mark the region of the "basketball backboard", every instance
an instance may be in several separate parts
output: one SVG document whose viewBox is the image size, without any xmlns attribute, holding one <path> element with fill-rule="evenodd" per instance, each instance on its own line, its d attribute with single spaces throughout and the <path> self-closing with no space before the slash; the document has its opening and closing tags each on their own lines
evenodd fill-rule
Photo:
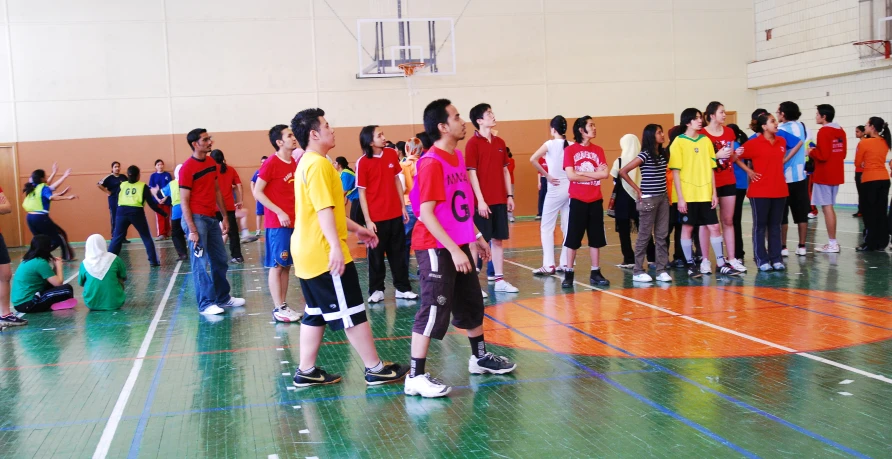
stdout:
<svg viewBox="0 0 892 459">
<path fill-rule="evenodd" d="M 449 18 L 371 18 L 357 20 L 357 39 L 358 69 L 357 78 L 376 78 L 403 77 L 404 73 L 398 65 L 413 62 L 421 62 L 426 65 L 414 75 L 422 76 L 451 75 L 456 73 L 454 19 Z"/>
</svg>

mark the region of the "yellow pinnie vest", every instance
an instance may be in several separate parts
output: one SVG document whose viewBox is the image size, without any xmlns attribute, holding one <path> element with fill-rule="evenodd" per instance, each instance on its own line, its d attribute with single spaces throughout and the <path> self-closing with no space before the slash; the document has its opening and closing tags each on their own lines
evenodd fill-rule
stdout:
<svg viewBox="0 0 892 459">
<path fill-rule="evenodd" d="M 22 205 L 24 210 L 27 212 L 31 212 L 48 213 L 44 208 L 42 200 L 42 192 L 46 185 L 47 184 L 41 183 L 35 187 L 33 192 L 25 197 Z"/>
<path fill-rule="evenodd" d="M 177 180 L 174 180 L 169 183 L 170 190 L 171 206 L 175 206 L 180 204 L 180 191 L 179 186 Z"/>
<path fill-rule="evenodd" d="M 120 186 L 120 190 L 118 200 L 118 206 L 143 207 L 144 203 L 144 196 L 143 196 L 146 185 L 144 182 L 139 181 L 134 183 L 122 182 Z"/>
</svg>

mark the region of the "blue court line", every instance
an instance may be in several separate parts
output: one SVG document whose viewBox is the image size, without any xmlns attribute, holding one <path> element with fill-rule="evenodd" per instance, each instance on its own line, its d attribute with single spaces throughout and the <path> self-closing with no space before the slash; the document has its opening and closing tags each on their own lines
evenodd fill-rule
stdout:
<svg viewBox="0 0 892 459">
<path fill-rule="evenodd" d="M 838 304 L 882 313 L 887 314 L 892 314 L 892 310 L 887 310 L 869 307 L 825 298 L 811 295 L 781 287 L 775 287 L 772 289 L 787 293 L 831 302 Z M 878 297 L 870 297 L 882 300 L 884 298 Z M 834 292 L 837 293 L 845 293 L 843 292 Z"/>
<path fill-rule="evenodd" d="M 160 384 L 161 374 L 167 358 L 168 350 L 177 321 L 178 316 L 182 303 L 182 298 L 188 284 L 184 279 L 177 298 L 177 302 L 175 307 L 171 314 L 160 355 L 147 396 L 128 454 L 128 458 L 133 459 L 137 458 L 139 453 L 140 447 L 150 415 L 150 409 Z"/>
<path fill-rule="evenodd" d="M 612 379 L 607 375 L 589 367 L 570 356 L 558 352 L 528 335 L 493 317 L 489 314 L 484 315 L 494 322 L 504 326 L 548 351 L 589 374 L 609 384 L 620 391 L 653 408 L 679 421 L 705 435 L 715 441 L 749 458 L 755 458 L 760 457 L 753 453 L 716 434 L 707 428 L 660 404 L 643 396 Z"/>
<path fill-rule="evenodd" d="M 814 432 L 758 408 L 734 397 L 723 393 L 688 378 L 667 367 L 646 358 L 640 357 L 624 349 L 610 343 L 576 327 L 562 323 L 558 320 L 538 311 L 513 301 L 517 306 L 562 325 L 595 341 L 648 364 L 661 371 L 691 384 L 706 392 L 720 397 L 725 400 L 754 413 L 792 429 L 811 438 L 822 442 L 839 450 L 857 457 L 864 458 L 870 457 Z M 521 333 L 515 329 L 515 332 Z"/>
<path fill-rule="evenodd" d="M 816 314 L 830 317 L 845 321 L 885 330 L 892 331 L 892 328 L 887 327 L 844 317 L 811 309 L 804 307 L 786 303 L 779 301 L 748 294 L 731 290 L 728 290 L 722 287 L 715 287 L 719 290 L 738 295 L 781 305 L 805 311 Z M 832 303 L 832 300 L 824 300 Z"/>
</svg>

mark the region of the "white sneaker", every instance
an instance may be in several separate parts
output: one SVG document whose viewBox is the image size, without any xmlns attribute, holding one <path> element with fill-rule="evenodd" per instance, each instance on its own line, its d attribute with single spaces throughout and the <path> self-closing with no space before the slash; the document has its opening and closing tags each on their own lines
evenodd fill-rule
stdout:
<svg viewBox="0 0 892 459">
<path fill-rule="evenodd" d="M 805 256 L 806 254 L 806 248 L 804 247 L 798 247 L 796 251 L 796 255 L 801 256 Z"/>
<path fill-rule="evenodd" d="M 383 301 L 384 297 L 384 292 L 382 291 L 376 291 L 372 293 L 372 294 L 368 299 L 369 304 L 370 303 L 377 303 Z"/>
<path fill-rule="evenodd" d="M 828 243 L 821 247 L 819 247 L 815 248 L 815 252 L 828 253 L 838 253 L 840 252 L 840 248 L 838 244 L 832 244 Z"/>
<path fill-rule="evenodd" d="M 782 271 L 786 270 L 786 268 L 784 264 L 780 262 L 778 262 L 773 264 L 773 269 L 776 271 Z"/>
<path fill-rule="evenodd" d="M 818 215 L 816 212 L 811 212 L 808 214 L 808 218 L 811 219 L 815 219 L 819 216 Z"/>
<path fill-rule="evenodd" d="M 216 305 L 210 305 L 202 311 L 200 313 L 204 315 L 217 315 L 222 314 L 226 311 L 220 307 Z"/>
<path fill-rule="evenodd" d="M 660 282 L 671 282 L 673 281 L 672 277 L 665 272 L 664 272 L 657 276 L 656 280 Z"/>
<path fill-rule="evenodd" d="M 415 293 L 411 291 L 402 292 L 400 291 L 396 291 L 395 296 L 396 299 L 406 299 L 413 300 L 418 298 L 418 294 Z"/>
<path fill-rule="evenodd" d="M 789 250 L 787 248 L 783 248 L 781 252 L 781 255 L 784 257 L 788 257 L 789 255 Z"/>
<path fill-rule="evenodd" d="M 651 282 L 654 280 L 653 279 L 649 274 L 645 273 L 641 273 L 633 276 L 632 280 L 635 282 Z"/>
<path fill-rule="evenodd" d="M 446 396 L 451 392 L 451 387 L 434 378 L 429 373 L 412 377 L 405 377 L 404 393 L 407 395 L 419 395 L 426 398 L 434 398 Z"/>
<path fill-rule="evenodd" d="M 481 290 L 482 296 L 484 298 L 488 298 L 489 295 L 488 294 L 485 290 Z"/>
<path fill-rule="evenodd" d="M 240 307 L 245 305 L 246 304 L 246 300 L 242 298 L 232 297 L 231 297 L 229 301 L 222 306 L 229 307 Z"/>
<path fill-rule="evenodd" d="M 495 292 L 516 293 L 520 290 L 514 286 L 503 279 L 495 283 Z"/>
<path fill-rule="evenodd" d="M 765 263 L 759 266 L 760 271 L 765 272 L 772 271 L 773 269 L 772 265 L 768 263 Z"/>
<path fill-rule="evenodd" d="M 302 317 L 301 313 L 298 312 L 288 307 L 286 303 L 272 310 L 272 315 L 275 321 L 279 322 L 292 323 L 300 321 Z"/>
<path fill-rule="evenodd" d="M 704 275 L 707 275 L 712 274 L 711 267 L 711 262 L 705 259 L 701 262 L 700 267 L 700 273 Z"/>
<path fill-rule="evenodd" d="M 736 270 L 740 272 L 745 272 L 748 270 L 747 269 L 740 260 L 736 259 L 731 259 L 730 261 L 729 259 L 729 264 Z"/>
</svg>

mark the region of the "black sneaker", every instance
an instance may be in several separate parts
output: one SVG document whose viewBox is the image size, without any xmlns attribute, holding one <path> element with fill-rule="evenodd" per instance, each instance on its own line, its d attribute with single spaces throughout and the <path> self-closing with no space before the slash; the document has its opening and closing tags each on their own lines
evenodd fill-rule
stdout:
<svg viewBox="0 0 892 459">
<path fill-rule="evenodd" d="M 683 269 L 687 266 L 685 260 L 681 259 L 676 259 L 672 264 L 673 267 L 679 269 Z"/>
<path fill-rule="evenodd" d="M 700 272 L 699 266 L 695 264 L 688 264 L 687 267 L 687 272 L 690 279 L 697 279 L 702 278 L 702 274 Z"/>
<path fill-rule="evenodd" d="M 564 274 L 564 279 L 561 284 L 562 288 L 573 288 L 574 282 L 574 272 L 572 271 L 566 271 Z"/>
<path fill-rule="evenodd" d="M 19 326 L 23 326 L 28 324 L 28 320 L 23 319 L 12 313 L 5 316 L 0 317 L 0 328 L 12 327 Z"/>
<path fill-rule="evenodd" d="M 241 257 L 235 257 L 230 260 L 230 264 L 242 264 L 244 261 L 245 260 Z"/>
<path fill-rule="evenodd" d="M 744 273 L 737 270 L 730 265 L 731 264 L 726 263 L 726 264 L 719 268 L 719 274 L 727 276 L 740 276 Z"/>
<path fill-rule="evenodd" d="M 319 385 L 335 384 L 341 381 L 341 376 L 337 375 L 329 374 L 317 366 L 312 373 L 306 374 L 302 374 L 298 369 L 295 373 L 293 384 L 296 387 L 307 387 Z"/>
<path fill-rule="evenodd" d="M 600 270 L 592 271 L 590 275 L 590 285 L 610 286 L 610 282 L 601 274 Z"/>
<path fill-rule="evenodd" d="M 366 369 L 365 376 L 366 384 L 370 386 L 380 385 L 400 381 L 404 379 L 409 370 L 409 366 L 401 366 L 400 364 L 384 361 L 382 370 L 376 373 L 369 369 Z"/>
<path fill-rule="evenodd" d="M 487 352 L 483 357 L 479 358 L 473 355 L 469 359 L 469 372 L 472 374 L 506 374 L 515 370 L 517 365 L 504 357 L 495 355 L 491 352 Z"/>
</svg>

